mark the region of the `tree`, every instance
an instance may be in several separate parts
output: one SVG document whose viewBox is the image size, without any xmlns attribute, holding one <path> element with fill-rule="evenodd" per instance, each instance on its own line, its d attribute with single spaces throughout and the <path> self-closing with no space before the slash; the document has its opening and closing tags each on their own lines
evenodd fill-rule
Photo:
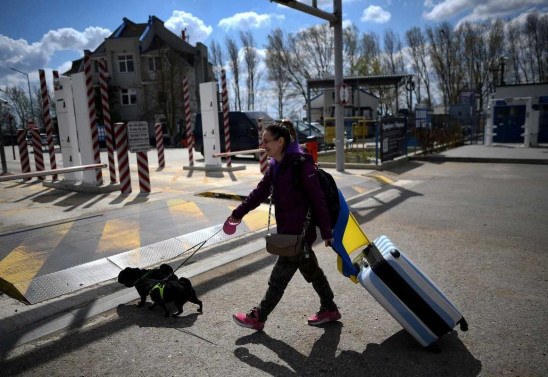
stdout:
<svg viewBox="0 0 548 377">
<path fill-rule="evenodd" d="M 210 51 L 210 55 L 209 60 L 212 62 L 214 74 L 218 81 L 221 76 L 221 71 L 224 66 L 224 62 L 225 58 L 221 47 L 219 43 L 213 40 L 211 43 L 209 51 Z"/>
<path fill-rule="evenodd" d="M 246 64 L 247 72 L 246 84 L 247 92 L 247 110 L 250 111 L 255 109 L 255 93 L 259 75 L 257 71 L 259 60 L 253 36 L 248 30 L 247 32 L 240 32 L 240 38 L 243 46 L 244 54 L 244 60 Z"/>
<path fill-rule="evenodd" d="M 16 127 L 26 129 L 27 127 L 27 121 L 29 117 L 31 112 L 30 107 L 31 109 L 30 100 L 25 91 L 17 87 L 8 87 L 4 90 L 7 99 L 11 114 L 14 115 L 14 119 Z"/>
<path fill-rule="evenodd" d="M 239 84 L 240 74 L 239 51 L 238 47 L 235 40 L 231 36 L 226 36 L 225 40 L 225 44 L 228 52 L 229 60 L 229 66 L 231 70 L 232 74 L 232 78 L 235 95 L 235 109 L 239 111 L 242 110 L 240 89 Z"/>
<path fill-rule="evenodd" d="M 416 93 L 417 102 L 419 103 L 423 102 L 421 89 L 423 83 L 426 94 L 425 103 L 428 107 L 432 107 L 432 97 L 429 71 L 428 56 L 428 46 L 425 37 L 420 28 L 414 27 L 406 32 L 406 37 L 407 43 L 411 50 L 413 61 L 412 65 L 418 80 L 415 93 Z"/>
</svg>

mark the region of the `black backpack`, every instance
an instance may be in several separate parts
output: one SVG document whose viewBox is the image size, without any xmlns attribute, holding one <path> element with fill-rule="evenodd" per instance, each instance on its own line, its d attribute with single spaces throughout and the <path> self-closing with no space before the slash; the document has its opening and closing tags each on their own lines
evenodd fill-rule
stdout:
<svg viewBox="0 0 548 377">
<path fill-rule="evenodd" d="M 330 218 L 330 224 L 333 229 L 337 221 L 340 210 L 340 208 L 338 188 L 334 179 L 331 174 L 330 174 L 316 165 L 316 169 L 319 177 L 321 187 L 324 193 L 328 207 Z M 301 188 L 302 186 L 300 183 L 298 178 L 300 173 L 300 168 L 301 164 L 304 160 L 304 156 L 293 160 L 293 167 L 296 187 Z M 318 221 L 313 216 L 312 220 L 313 224 L 317 225 Z"/>
</svg>

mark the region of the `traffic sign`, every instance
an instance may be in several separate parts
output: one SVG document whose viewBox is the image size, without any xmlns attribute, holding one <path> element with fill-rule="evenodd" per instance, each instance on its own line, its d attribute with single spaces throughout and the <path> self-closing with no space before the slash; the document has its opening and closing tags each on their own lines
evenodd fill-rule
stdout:
<svg viewBox="0 0 548 377">
<path fill-rule="evenodd" d="M 338 86 L 337 91 L 338 99 L 338 103 L 342 105 L 346 105 L 350 103 L 351 101 L 351 91 L 349 87 L 345 84 L 344 83 L 339 85 Z"/>
<path fill-rule="evenodd" d="M 127 123 L 127 131 L 129 148 L 130 152 L 143 152 L 151 150 L 150 142 L 148 124 L 146 121 L 132 121 Z"/>
</svg>

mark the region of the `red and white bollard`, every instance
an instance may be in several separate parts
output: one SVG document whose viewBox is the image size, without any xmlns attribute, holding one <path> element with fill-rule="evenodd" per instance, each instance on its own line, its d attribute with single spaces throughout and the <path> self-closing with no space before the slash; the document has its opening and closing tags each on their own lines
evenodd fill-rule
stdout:
<svg viewBox="0 0 548 377">
<path fill-rule="evenodd" d="M 158 160 L 159 168 L 163 169 L 165 167 L 164 146 L 162 127 L 162 123 L 156 123 L 155 126 L 155 133 L 156 145 L 158 156 Z"/>
<path fill-rule="evenodd" d="M 105 59 L 100 59 L 98 62 L 99 73 L 100 77 L 100 84 L 101 102 L 103 114 L 103 120 L 105 128 L 105 135 L 107 151 L 109 171 L 110 175 L 110 183 L 117 183 L 116 175 L 116 171 L 114 155 L 113 140 L 114 139 L 110 116 L 110 111 L 107 80 L 107 67 Z"/>
<path fill-rule="evenodd" d="M 87 96 L 88 112 L 90 125 L 94 163 L 101 163 L 100 154 L 100 149 L 98 137 L 98 132 L 96 124 L 96 114 L 94 90 L 92 79 L 91 57 L 87 54 L 84 58 L 84 67 L 85 79 Z M 96 169 L 96 184 L 99 186 L 103 184 L 102 169 Z"/>
<path fill-rule="evenodd" d="M 193 150 L 194 146 L 194 140 L 192 132 L 191 122 L 190 105 L 189 87 L 188 80 L 188 76 L 183 76 L 183 92 L 184 100 L 185 120 L 186 136 L 188 144 L 189 162 L 189 166 L 193 166 L 194 164 Z"/>
<path fill-rule="evenodd" d="M 44 165 L 43 155 L 42 148 L 42 143 L 39 130 L 35 128 L 31 129 L 32 141 L 34 156 L 36 171 L 41 171 L 45 170 Z M 39 176 L 38 179 L 40 180 L 44 180 L 46 176 Z"/>
<path fill-rule="evenodd" d="M 128 146 L 127 129 L 125 123 L 115 123 L 114 125 L 116 146 L 117 147 L 118 167 L 119 171 L 121 194 L 128 194 L 132 192 L 130 172 L 129 168 L 128 151 Z"/>
<path fill-rule="evenodd" d="M 226 73 L 224 69 L 221 71 L 222 85 L 222 99 L 223 115 L 224 127 L 225 149 L 226 154 L 231 152 L 230 136 L 229 117 L 228 96 L 226 78 Z M 229 154 L 226 158 L 226 162 L 227 166 L 231 166 L 231 157 Z"/>
<path fill-rule="evenodd" d="M 137 158 L 138 172 L 140 191 L 142 193 L 150 193 L 151 189 L 150 184 L 149 171 L 147 151 L 141 152 L 136 152 Z"/>
<path fill-rule="evenodd" d="M 50 160 L 50 169 L 57 169 L 55 152 L 54 145 L 53 132 L 52 121 L 50 115 L 49 102 L 49 98 L 44 69 L 39 69 L 39 75 L 41 91 L 41 98 L 42 112 L 46 130 L 48 151 Z M 54 181 L 58 180 L 58 174 L 52 175 L 52 180 Z"/>
<path fill-rule="evenodd" d="M 268 164 L 267 156 L 266 152 L 261 152 L 259 153 L 260 159 L 260 171 L 263 175 L 264 174 L 267 168 Z M 259 118 L 258 120 L 259 130 L 258 136 L 259 140 L 259 147 L 262 143 L 262 135 L 264 131 L 263 123 L 263 119 Z"/>
<path fill-rule="evenodd" d="M 27 131 L 20 128 L 17 132 L 17 141 L 19 149 L 19 153 L 21 168 L 22 173 L 27 173 L 31 172 L 27 140 Z M 32 178 L 23 178 L 26 182 Z"/>
</svg>

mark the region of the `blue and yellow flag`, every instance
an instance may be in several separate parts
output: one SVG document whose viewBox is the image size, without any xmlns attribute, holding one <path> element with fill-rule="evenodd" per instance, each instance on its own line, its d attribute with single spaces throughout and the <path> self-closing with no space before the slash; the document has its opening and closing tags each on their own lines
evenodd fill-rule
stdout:
<svg viewBox="0 0 548 377">
<path fill-rule="evenodd" d="M 340 211 L 333 232 L 334 239 L 332 247 L 338 255 L 337 260 L 337 265 L 340 272 L 355 283 L 358 283 L 357 276 L 359 271 L 353 264 L 350 256 L 356 249 L 368 245 L 370 242 L 349 210 L 348 205 L 339 189 L 339 195 Z"/>
</svg>

